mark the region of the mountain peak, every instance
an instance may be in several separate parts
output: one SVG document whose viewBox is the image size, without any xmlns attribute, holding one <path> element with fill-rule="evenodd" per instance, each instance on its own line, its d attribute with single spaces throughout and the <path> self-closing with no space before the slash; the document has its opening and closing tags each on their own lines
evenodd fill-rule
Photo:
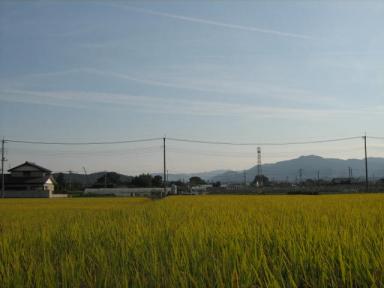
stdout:
<svg viewBox="0 0 384 288">
<path fill-rule="evenodd" d="M 285 180 L 294 181 L 299 175 L 304 179 L 315 179 L 319 176 L 323 179 L 330 179 L 340 177 L 348 177 L 351 168 L 353 172 L 353 177 L 364 177 L 365 171 L 364 160 L 360 159 L 346 160 L 334 158 L 325 158 L 315 155 L 305 155 L 294 159 L 281 161 L 274 163 L 262 165 L 262 171 L 264 175 L 271 179 L 287 181 Z M 219 181 L 223 183 L 243 183 L 244 179 L 244 171 L 238 172 L 233 171 L 213 177 L 212 181 Z M 370 175 L 375 175 L 376 178 L 380 178 L 384 177 L 384 158 L 369 158 L 368 161 L 369 171 Z M 245 171 L 247 179 L 253 179 L 257 174 L 257 166 L 255 166 Z"/>
<path fill-rule="evenodd" d="M 296 159 L 300 159 L 313 160 L 323 160 L 324 158 L 320 156 L 314 155 L 303 155 L 299 157 Z"/>
</svg>

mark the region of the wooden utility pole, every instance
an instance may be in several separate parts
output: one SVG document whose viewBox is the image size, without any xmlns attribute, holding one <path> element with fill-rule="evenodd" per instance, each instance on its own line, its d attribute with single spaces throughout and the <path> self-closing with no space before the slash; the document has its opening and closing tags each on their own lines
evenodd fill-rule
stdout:
<svg viewBox="0 0 384 288">
<path fill-rule="evenodd" d="M 82 167 L 84 172 L 85 178 L 86 176 L 85 180 L 85 184 L 86 188 L 88 187 L 89 183 L 88 175 L 85 167 Z"/>
<path fill-rule="evenodd" d="M 164 136 L 163 141 L 163 182 L 164 190 L 162 194 L 164 194 L 165 195 L 161 195 L 161 198 L 165 197 L 166 195 L 167 180 L 166 177 L 166 139 Z"/>
<path fill-rule="evenodd" d="M 1 179 L 2 177 L 1 184 L 1 197 L 4 198 L 5 184 L 4 173 L 4 169 L 5 155 L 4 157 L 5 151 L 5 140 L 3 137 L 2 142 L 2 147 L 1 164 L 1 172 L 2 170 Z"/>
<path fill-rule="evenodd" d="M 72 171 L 70 170 L 68 171 L 69 175 L 69 191 L 72 191 Z"/>
<path fill-rule="evenodd" d="M 366 192 L 368 192 L 368 187 L 369 189 L 368 184 L 369 186 L 368 181 L 368 169 L 367 152 L 367 136 L 365 135 L 363 136 L 364 142 L 365 158 L 365 184 Z"/>
</svg>

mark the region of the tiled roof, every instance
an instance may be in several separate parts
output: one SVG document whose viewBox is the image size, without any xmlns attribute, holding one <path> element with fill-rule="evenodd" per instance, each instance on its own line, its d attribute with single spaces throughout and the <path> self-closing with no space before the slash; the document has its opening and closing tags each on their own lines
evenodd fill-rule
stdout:
<svg viewBox="0 0 384 288">
<path fill-rule="evenodd" d="M 26 165 L 34 167 L 40 170 L 41 171 L 42 171 L 50 173 L 52 172 L 50 170 L 36 164 L 35 163 L 26 161 L 25 163 L 19 165 L 8 170 L 10 172 L 18 168 Z"/>
</svg>

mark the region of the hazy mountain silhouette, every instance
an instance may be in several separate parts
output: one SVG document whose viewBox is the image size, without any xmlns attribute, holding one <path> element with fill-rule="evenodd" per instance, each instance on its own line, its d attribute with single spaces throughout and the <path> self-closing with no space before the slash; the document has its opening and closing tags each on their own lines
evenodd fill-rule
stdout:
<svg viewBox="0 0 384 288">
<path fill-rule="evenodd" d="M 273 179 L 281 181 L 285 180 L 294 181 L 299 177 L 299 170 L 302 169 L 302 179 L 316 179 L 318 171 L 321 179 L 328 179 L 342 177 L 348 177 L 348 167 L 352 168 L 353 177 L 364 177 L 365 171 L 364 160 L 358 159 L 350 159 L 346 160 L 330 158 L 323 158 L 319 156 L 309 155 L 290 160 L 282 161 L 275 163 L 262 165 L 262 173 L 271 180 Z M 210 181 L 219 181 L 223 183 L 242 183 L 244 180 L 244 171 L 229 171 L 211 178 Z M 369 177 L 382 178 L 384 177 L 384 158 L 368 158 Z M 245 171 L 247 180 L 249 182 L 253 180 L 257 173 L 257 166 L 255 166 Z"/>
<path fill-rule="evenodd" d="M 316 179 L 318 171 L 321 179 L 329 179 L 343 177 L 348 177 L 348 167 L 352 167 L 353 177 L 357 178 L 361 177 L 365 177 L 365 171 L 364 160 L 360 159 L 350 159 L 346 160 L 331 158 L 323 158 L 319 156 L 311 155 L 304 156 L 294 159 L 282 161 L 271 164 L 262 164 L 262 173 L 271 180 L 283 181 L 288 180 L 292 182 L 299 178 L 299 170 L 302 169 L 302 179 Z M 168 181 L 172 181 L 183 180 L 187 182 L 191 176 L 197 176 L 207 181 L 214 182 L 220 181 L 222 183 L 243 183 L 244 179 L 244 171 L 215 170 L 207 172 L 168 174 Z M 384 178 L 384 158 L 368 158 L 369 173 L 369 177 Z M 99 177 L 103 176 L 106 172 L 98 172 L 87 175 L 72 173 L 71 178 L 72 183 L 76 182 L 86 186 L 93 185 Z M 247 182 L 251 182 L 257 174 L 257 165 L 245 171 Z M 130 182 L 133 177 L 119 173 L 121 181 Z M 69 182 L 69 173 L 64 173 L 65 182 Z M 163 173 L 153 173 L 152 175 L 158 175 L 163 176 Z"/>
<path fill-rule="evenodd" d="M 202 178 L 203 180 L 210 181 L 211 179 L 228 171 L 229 170 L 212 170 L 214 171 L 202 172 L 192 173 L 188 173 L 168 174 L 168 181 L 176 181 L 180 180 L 183 181 L 188 182 L 189 178 L 196 176 Z M 163 174 L 161 173 L 155 173 L 152 175 L 158 175 L 163 176 Z"/>
<path fill-rule="evenodd" d="M 83 186 L 89 186 L 87 187 L 94 185 L 99 178 L 103 176 L 107 173 L 110 173 L 108 172 L 96 172 L 87 175 L 75 173 L 70 173 L 72 174 L 66 173 L 55 173 L 52 175 L 56 178 L 61 174 L 62 174 L 66 183 L 70 183 L 69 182 L 81 184 Z M 120 181 L 125 182 L 131 182 L 133 178 L 132 176 L 128 176 L 123 174 L 117 173 L 120 177 Z"/>
</svg>

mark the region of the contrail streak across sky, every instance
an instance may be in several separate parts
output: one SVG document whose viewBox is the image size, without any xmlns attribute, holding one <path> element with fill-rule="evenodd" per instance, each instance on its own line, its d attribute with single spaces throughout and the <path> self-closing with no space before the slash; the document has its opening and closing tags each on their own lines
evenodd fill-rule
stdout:
<svg viewBox="0 0 384 288">
<path fill-rule="evenodd" d="M 131 7 L 126 5 L 121 7 L 123 7 L 130 10 L 148 14 L 170 18 L 175 19 L 182 21 L 192 22 L 220 27 L 245 31 L 261 33 L 279 36 L 286 37 L 301 39 L 306 40 L 315 40 L 317 38 L 306 35 L 294 33 L 285 32 L 276 30 L 266 29 L 251 26 L 247 26 L 227 23 L 205 19 L 174 14 L 145 9 Z"/>
</svg>

